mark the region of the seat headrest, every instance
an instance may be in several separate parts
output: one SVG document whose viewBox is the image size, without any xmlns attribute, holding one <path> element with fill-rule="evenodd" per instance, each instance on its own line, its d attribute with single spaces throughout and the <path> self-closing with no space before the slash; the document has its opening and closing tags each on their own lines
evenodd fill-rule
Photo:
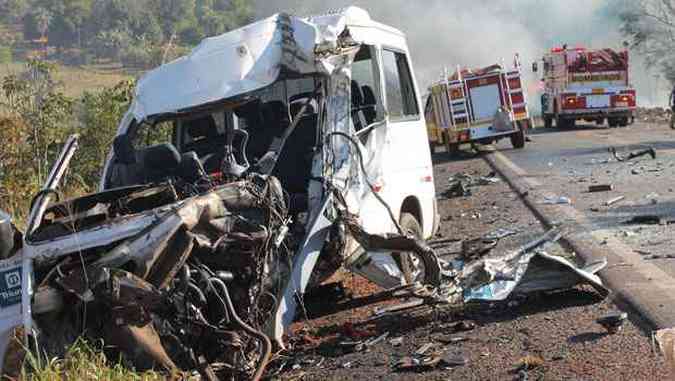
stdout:
<svg viewBox="0 0 675 381">
<path fill-rule="evenodd" d="M 212 115 L 206 115 L 201 117 L 184 122 L 188 133 L 193 139 L 204 137 L 214 137 L 219 135 L 218 132 L 217 127 Z"/>
<path fill-rule="evenodd" d="M 179 168 L 180 176 L 186 181 L 192 183 L 196 182 L 201 179 L 206 179 L 207 175 L 205 169 L 200 161 L 198 156 L 194 151 L 190 151 L 182 154 Z"/>
<path fill-rule="evenodd" d="M 181 160 L 181 156 L 176 147 L 169 143 L 165 143 L 147 147 L 142 152 L 143 161 L 145 168 L 157 172 L 169 172 L 175 170 L 180 164 Z"/>
<path fill-rule="evenodd" d="M 113 150 L 115 157 L 119 163 L 126 164 L 132 164 L 136 163 L 135 149 L 132 144 L 131 140 L 127 134 L 125 134 L 116 136 L 113 142 Z"/>
<path fill-rule="evenodd" d="M 363 94 L 361 88 L 358 83 L 357 81 L 353 80 L 351 82 L 351 96 L 352 106 L 359 107 L 363 104 Z"/>
<path fill-rule="evenodd" d="M 373 105 L 377 104 L 375 94 L 373 90 L 370 86 L 366 85 L 364 85 L 363 87 L 362 85 L 363 100 L 363 104 L 368 105 Z"/>
<path fill-rule="evenodd" d="M 266 125 L 279 125 L 283 128 L 287 127 L 290 123 L 289 116 L 289 111 L 287 106 L 284 102 L 280 101 L 270 101 L 263 104 L 262 111 L 264 121 Z"/>
<path fill-rule="evenodd" d="M 254 99 L 237 107 L 234 111 L 235 115 L 239 118 L 248 119 L 253 119 L 261 116 L 261 108 L 262 102 L 258 99 Z"/>
</svg>

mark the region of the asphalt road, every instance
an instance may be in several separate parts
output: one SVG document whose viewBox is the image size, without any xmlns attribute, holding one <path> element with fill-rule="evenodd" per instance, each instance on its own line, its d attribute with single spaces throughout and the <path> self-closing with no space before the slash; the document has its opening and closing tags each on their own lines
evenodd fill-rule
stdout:
<svg viewBox="0 0 675 381">
<path fill-rule="evenodd" d="M 590 222 L 587 227 L 599 241 L 617 239 L 632 249 L 636 257 L 656 265 L 671 276 L 675 278 L 675 258 L 661 258 L 674 253 L 672 249 L 675 239 L 673 225 L 665 223 L 675 218 L 675 131 L 664 124 L 637 123 L 624 128 L 610 128 L 588 124 L 583 124 L 571 129 L 551 129 L 537 128 L 530 134 L 532 141 L 522 150 L 512 150 L 508 141 L 500 142 L 496 147 L 517 166 L 524 170 L 532 180 L 540 183 L 558 196 L 568 197 L 577 211 L 582 212 Z M 620 156 L 651 147 L 656 150 L 656 159 L 646 156 L 623 162 L 617 161 L 609 151 L 609 147 L 615 147 Z M 636 216 L 657 216 L 662 219 L 662 224 L 629 222 Z M 589 185 L 610 184 L 614 187 L 612 191 L 589 193 Z M 621 196 L 626 198 L 608 207 L 606 201 Z"/>
</svg>

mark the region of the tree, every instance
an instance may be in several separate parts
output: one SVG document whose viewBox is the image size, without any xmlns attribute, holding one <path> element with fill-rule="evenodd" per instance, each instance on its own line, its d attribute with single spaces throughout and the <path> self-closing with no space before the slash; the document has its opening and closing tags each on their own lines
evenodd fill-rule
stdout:
<svg viewBox="0 0 675 381">
<path fill-rule="evenodd" d="M 20 21 L 26 13 L 28 9 L 29 5 L 27 0 L 0 0 L 0 21 L 7 23 L 16 23 Z"/>
<path fill-rule="evenodd" d="M 620 18 L 622 23 L 621 28 L 622 33 L 629 38 L 630 45 L 645 57 L 648 66 L 660 68 L 665 76 L 671 83 L 675 83 L 675 5 L 669 0 L 639 0 L 635 1 L 619 0 L 615 3 L 621 11 Z"/>
</svg>

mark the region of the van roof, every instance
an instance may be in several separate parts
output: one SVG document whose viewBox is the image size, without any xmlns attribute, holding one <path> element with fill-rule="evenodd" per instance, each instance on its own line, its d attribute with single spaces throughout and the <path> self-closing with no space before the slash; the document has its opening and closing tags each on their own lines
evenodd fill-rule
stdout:
<svg viewBox="0 0 675 381">
<path fill-rule="evenodd" d="M 314 53 L 338 52 L 338 41 L 345 29 L 349 29 L 351 38 L 358 43 L 378 43 L 392 45 L 405 50 L 404 34 L 396 29 L 372 20 L 367 11 L 357 7 L 349 7 L 335 12 L 303 18 L 280 13 L 221 35 L 205 39 L 187 55 L 146 73 L 138 82 L 131 112 L 138 121 L 150 116 L 176 112 L 240 95 L 265 87 L 276 81 L 283 67 L 302 74 L 325 72 L 327 65 L 319 65 L 320 58 Z"/>
</svg>

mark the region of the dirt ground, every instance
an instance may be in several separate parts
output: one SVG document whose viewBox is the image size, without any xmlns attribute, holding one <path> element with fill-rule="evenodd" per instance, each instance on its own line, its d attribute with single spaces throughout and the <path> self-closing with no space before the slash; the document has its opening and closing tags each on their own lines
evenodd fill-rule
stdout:
<svg viewBox="0 0 675 381">
<path fill-rule="evenodd" d="M 627 322 L 619 333 L 610 336 L 595 320 L 619 309 L 608 299 L 602 299 L 591 287 L 581 286 L 571 290 L 489 305 L 472 306 L 460 311 L 445 308 L 427 309 L 366 321 L 378 306 L 401 303 L 397 301 L 377 302 L 371 295 L 382 290 L 360 277 L 347 274 L 341 278 L 345 296 L 340 293 L 331 296 L 324 293 L 318 298 L 305 300 L 308 318 L 294 324 L 292 337 L 293 349 L 287 354 L 279 357 L 267 370 L 277 378 L 287 380 L 366 380 L 370 379 L 409 380 L 651 380 L 669 379 L 661 356 L 653 349 L 652 340 L 632 323 Z M 470 197 L 446 198 L 442 195 L 448 187 L 448 177 L 457 172 L 488 176 L 490 170 L 483 160 L 468 154 L 460 160 L 447 161 L 440 152 L 436 156 L 435 175 L 442 225 L 437 239 L 456 241 L 480 237 L 501 227 L 519 231 L 517 235 L 503 239 L 492 252 L 498 253 L 528 241 L 542 232 L 542 227 L 504 181 L 474 188 Z M 396 370 L 396 364 L 428 343 L 433 345 L 425 354 L 438 353 L 451 362 L 462 364 L 451 367 L 445 365 L 424 371 L 402 372 Z M 363 352 L 342 349 L 345 341 L 365 340 L 387 333 L 388 337 Z M 551 253 L 571 256 L 555 245 L 547 251 Z M 518 365 L 527 355 L 532 365 L 528 368 Z"/>
</svg>

